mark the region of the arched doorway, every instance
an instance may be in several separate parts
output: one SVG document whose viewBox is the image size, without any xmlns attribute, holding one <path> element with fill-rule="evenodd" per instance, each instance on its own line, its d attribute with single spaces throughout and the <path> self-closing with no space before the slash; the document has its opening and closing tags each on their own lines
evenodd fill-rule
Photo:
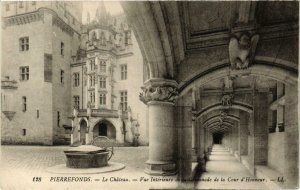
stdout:
<svg viewBox="0 0 300 190">
<path fill-rule="evenodd" d="M 94 138 L 98 136 L 106 136 L 111 139 L 116 139 L 116 129 L 111 122 L 110 122 L 106 120 L 103 120 L 99 122 L 94 126 L 93 131 L 93 138 Z"/>
<path fill-rule="evenodd" d="M 80 123 L 80 140 L 81 144 L 86 144 L 86 138 L 87 128 L 87 124 L 85 120 L 82 120 Z"/>
</svg>

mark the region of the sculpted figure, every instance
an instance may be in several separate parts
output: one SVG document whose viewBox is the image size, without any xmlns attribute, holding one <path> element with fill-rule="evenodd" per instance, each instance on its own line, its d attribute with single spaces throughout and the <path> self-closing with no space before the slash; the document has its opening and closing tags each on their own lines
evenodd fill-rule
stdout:
<svg viewBox="0 0 300 190">
<path fill-rule="evenodd" d="M 259 35 L 255 35 L 250 38 L 251 37 L 247 34 L 245 33 L 240 36 L 240 38 L 234 37 L 231 38 L 229 44 L 229 56 L 231 67 L 232 69 L 236 69 L 238 70 L 243 69 L 247 69 L 249 65 L 252 61 L 255 55 L 255 52 L 257 44 L 259 39 Z"/>
<path fill-rule="evenodd" d="M 232 104 L 231 99 L 232 101 L 233 95 L 231 94 L 227 94 L 223 95 L 223 96 L 221 100 L 223 106 L 231 106 Z"/>
</svg>

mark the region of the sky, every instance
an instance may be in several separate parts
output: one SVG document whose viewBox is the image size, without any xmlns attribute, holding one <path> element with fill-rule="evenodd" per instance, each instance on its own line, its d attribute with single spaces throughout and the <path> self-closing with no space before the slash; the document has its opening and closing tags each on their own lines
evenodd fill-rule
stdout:
<svg viewBox="0 0 300 190">
<path fill-rule="evenodd" d="M 94 18 L 96 13 L 96 10 L 99 4 L 99 1 L 84 1 L 83 3 L 83 7 L 82 22 L 85 23 L 86 23 L 87 17 L 87 12 L 91 13 L 90 14 L 90 18 L 91 22 Z M 115 15 L 121 13 L 123 13 L 123 10 L 119 2 L 117 1 L 104 1 L 104 6 L 105 4 L 106 9 L 111 15 Z"/>
</svg>

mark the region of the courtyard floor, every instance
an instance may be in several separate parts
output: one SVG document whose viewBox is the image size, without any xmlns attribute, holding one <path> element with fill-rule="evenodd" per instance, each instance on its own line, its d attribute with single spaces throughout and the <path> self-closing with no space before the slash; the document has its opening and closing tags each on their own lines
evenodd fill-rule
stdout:
<svg viewBox="0 0 300 190">
<path fill-rule="evenodd" d="M 7 190 L 14 189 L 19 190 L 26 189 L 41 189 L 45 190 L 50 189 L 67 189 L 78 190 L 90 189 L 105 190 L 120 189 L 124 190 L 163 189 L 181 189 L 186 188 L 195 189 L 268 189 L 262 182 L 241 182 L 242 178 L 246 179 L 247 177 L 254 178 L 241 163 L 236 160 L 227 150 L 220 146 L 214 146 L 210 159 L 207 163 L 207 171 L 200 176 L 198 182 L 185 184 L 176 182 L 176 176 L 168 176 L 162 177 L 154 176 L 150 176 L 144 173 L 145 163 L 148 158 L 148 147 L 115 147 L 115 154 L 110 161 L 126 164 L 125 169 L 109 173 L 91 174 L 53 174 L 46 171 L 47 168 L 65 163 L 65 157 L 63 151 L 71 148 L 67 146 L 1 146 L 1 155 L 0 189 Z M 77 182 L 72 179 L 84 177 L 89 180 L 84 182 Z M 211 181 L 200 181 L 209 179 L 213 180 Z M 213 181 L 216 177 L 219 181 Z M 67 181 L 71 178 L 72 181 Z"/>
<path fill-rule="evenodd" d="M 71 148 L 67 146 L 1 146 L 1 154 L 0 189 L 6 190 L 15 189 L 17 190 L 22 189 L 56 189 L 73 189 L 71 190 L 80 189 L 94 189 L 101 190 L 120 189 L 125 190 L 159 188 L 165 187 L 168 188 L 176 188 L 177 184 L 174 176 L 170 177 L 151 177 L 144 173 L 145 163 L 148 158 L 148 147 L 115 147 L 115 153 L 111 160 L 113 162 L 118 162 L 126 165 L 125 169 L 118 171 L 108 173 L 92 174 L 55 174 L 49 173 L 45 170 L 49 167 L 61 164 L 65 164 L 65 157 L 63 151 Z M 89 182 L 70 182 L 62 181 L 62 177 L 89 177 Z M 157 178 L 171 179 L 173 182 L 162 182 Z"/>
</svg>

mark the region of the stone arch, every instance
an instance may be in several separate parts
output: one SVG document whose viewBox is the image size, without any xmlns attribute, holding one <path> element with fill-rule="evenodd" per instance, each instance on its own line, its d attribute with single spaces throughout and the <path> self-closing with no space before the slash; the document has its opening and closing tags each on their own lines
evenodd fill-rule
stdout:
<svg viewBox="0 0 300 190">
<path fill-rule="evenodd" d="M 213 122 L 203 127 L 205 128 L 206 128 L 206 129 L 211 127 L 214 126 L 218 125 L 221 123 L 218 121 L 214 121 L 216 122 Z M 222 125 L 228 127 L 232 127 L 235 125 L 232 123 L 224 121 Z"/>
<path fill-rule="evenodd" d="M 97 136 L 107 136 L 107 137 L 112 139 L 116 139 L 116 137 L 117 129 L 113 123 L 113 122 L 108 119 L 100 119 L 95 122 L 94 123 L 91 127 L 89 131 L 93 138 Z"/>
<path fill-rule="evenodd" d="M 229 130 L 229 127 L 225 126 L 219 127 L 221 126 L 215 125 L 214 125 L 211 127 L 207 129 L 211 132 L 219 132 L 222 131 L 220 132 L 225 132 Z"/>
<path fill-rule="evenodd" d="M 181 96 L 187 93 L 197 84 L 201 86 L 209 82 L 217 80 L 223 78 L 232 74 L 246 74 L 252 76 L 261 76 L 278 81 L 283 82 L 281 83 L 293 85 L 297 83 L 298 79 L 298 71 L 295 65 L 298 65 L 284 60 L 282 60 L 268 57 L 258 56 L 255 60 L 255 64 L 251 65 L 248 69 L 244 70 L 240 70 L 234 71 L 230 69 L 228 58 L 219 62 L 213 63 L 211 67 L 200 71 L 194 75 L 188 78 L 183 82 L 179 84 L 179 95 Z"/>
<path fill-rule="evenodd" d="M 205 120 L 203 123 L 204 126 L 210 121 L 212 120 L 219 119 L 219 115 L 214 115 L 216 116 L 213 116 Z M 227 120 L 227 118 L 232 120 L 237 121 L 239 122 L 240 120 L 240 118 L 234 115 L 227 115 L 226 118 Z"/>
<path fill-rule="evenodd" d="M 249 113 L 252 113 L 253 111 L 253 107 L 250 105 L 240 102 L 232 102 L 232 106 L 228 107 L 223 107 L 221 103 L 217 103 L 206 107 L 204 108 L 196 114 L 196 116 L 197 118 L 210 112 L 216 110 L 220 110 L 228 108 L 232 109 L 236 109 L 245 111 Z"/>
</svg>

